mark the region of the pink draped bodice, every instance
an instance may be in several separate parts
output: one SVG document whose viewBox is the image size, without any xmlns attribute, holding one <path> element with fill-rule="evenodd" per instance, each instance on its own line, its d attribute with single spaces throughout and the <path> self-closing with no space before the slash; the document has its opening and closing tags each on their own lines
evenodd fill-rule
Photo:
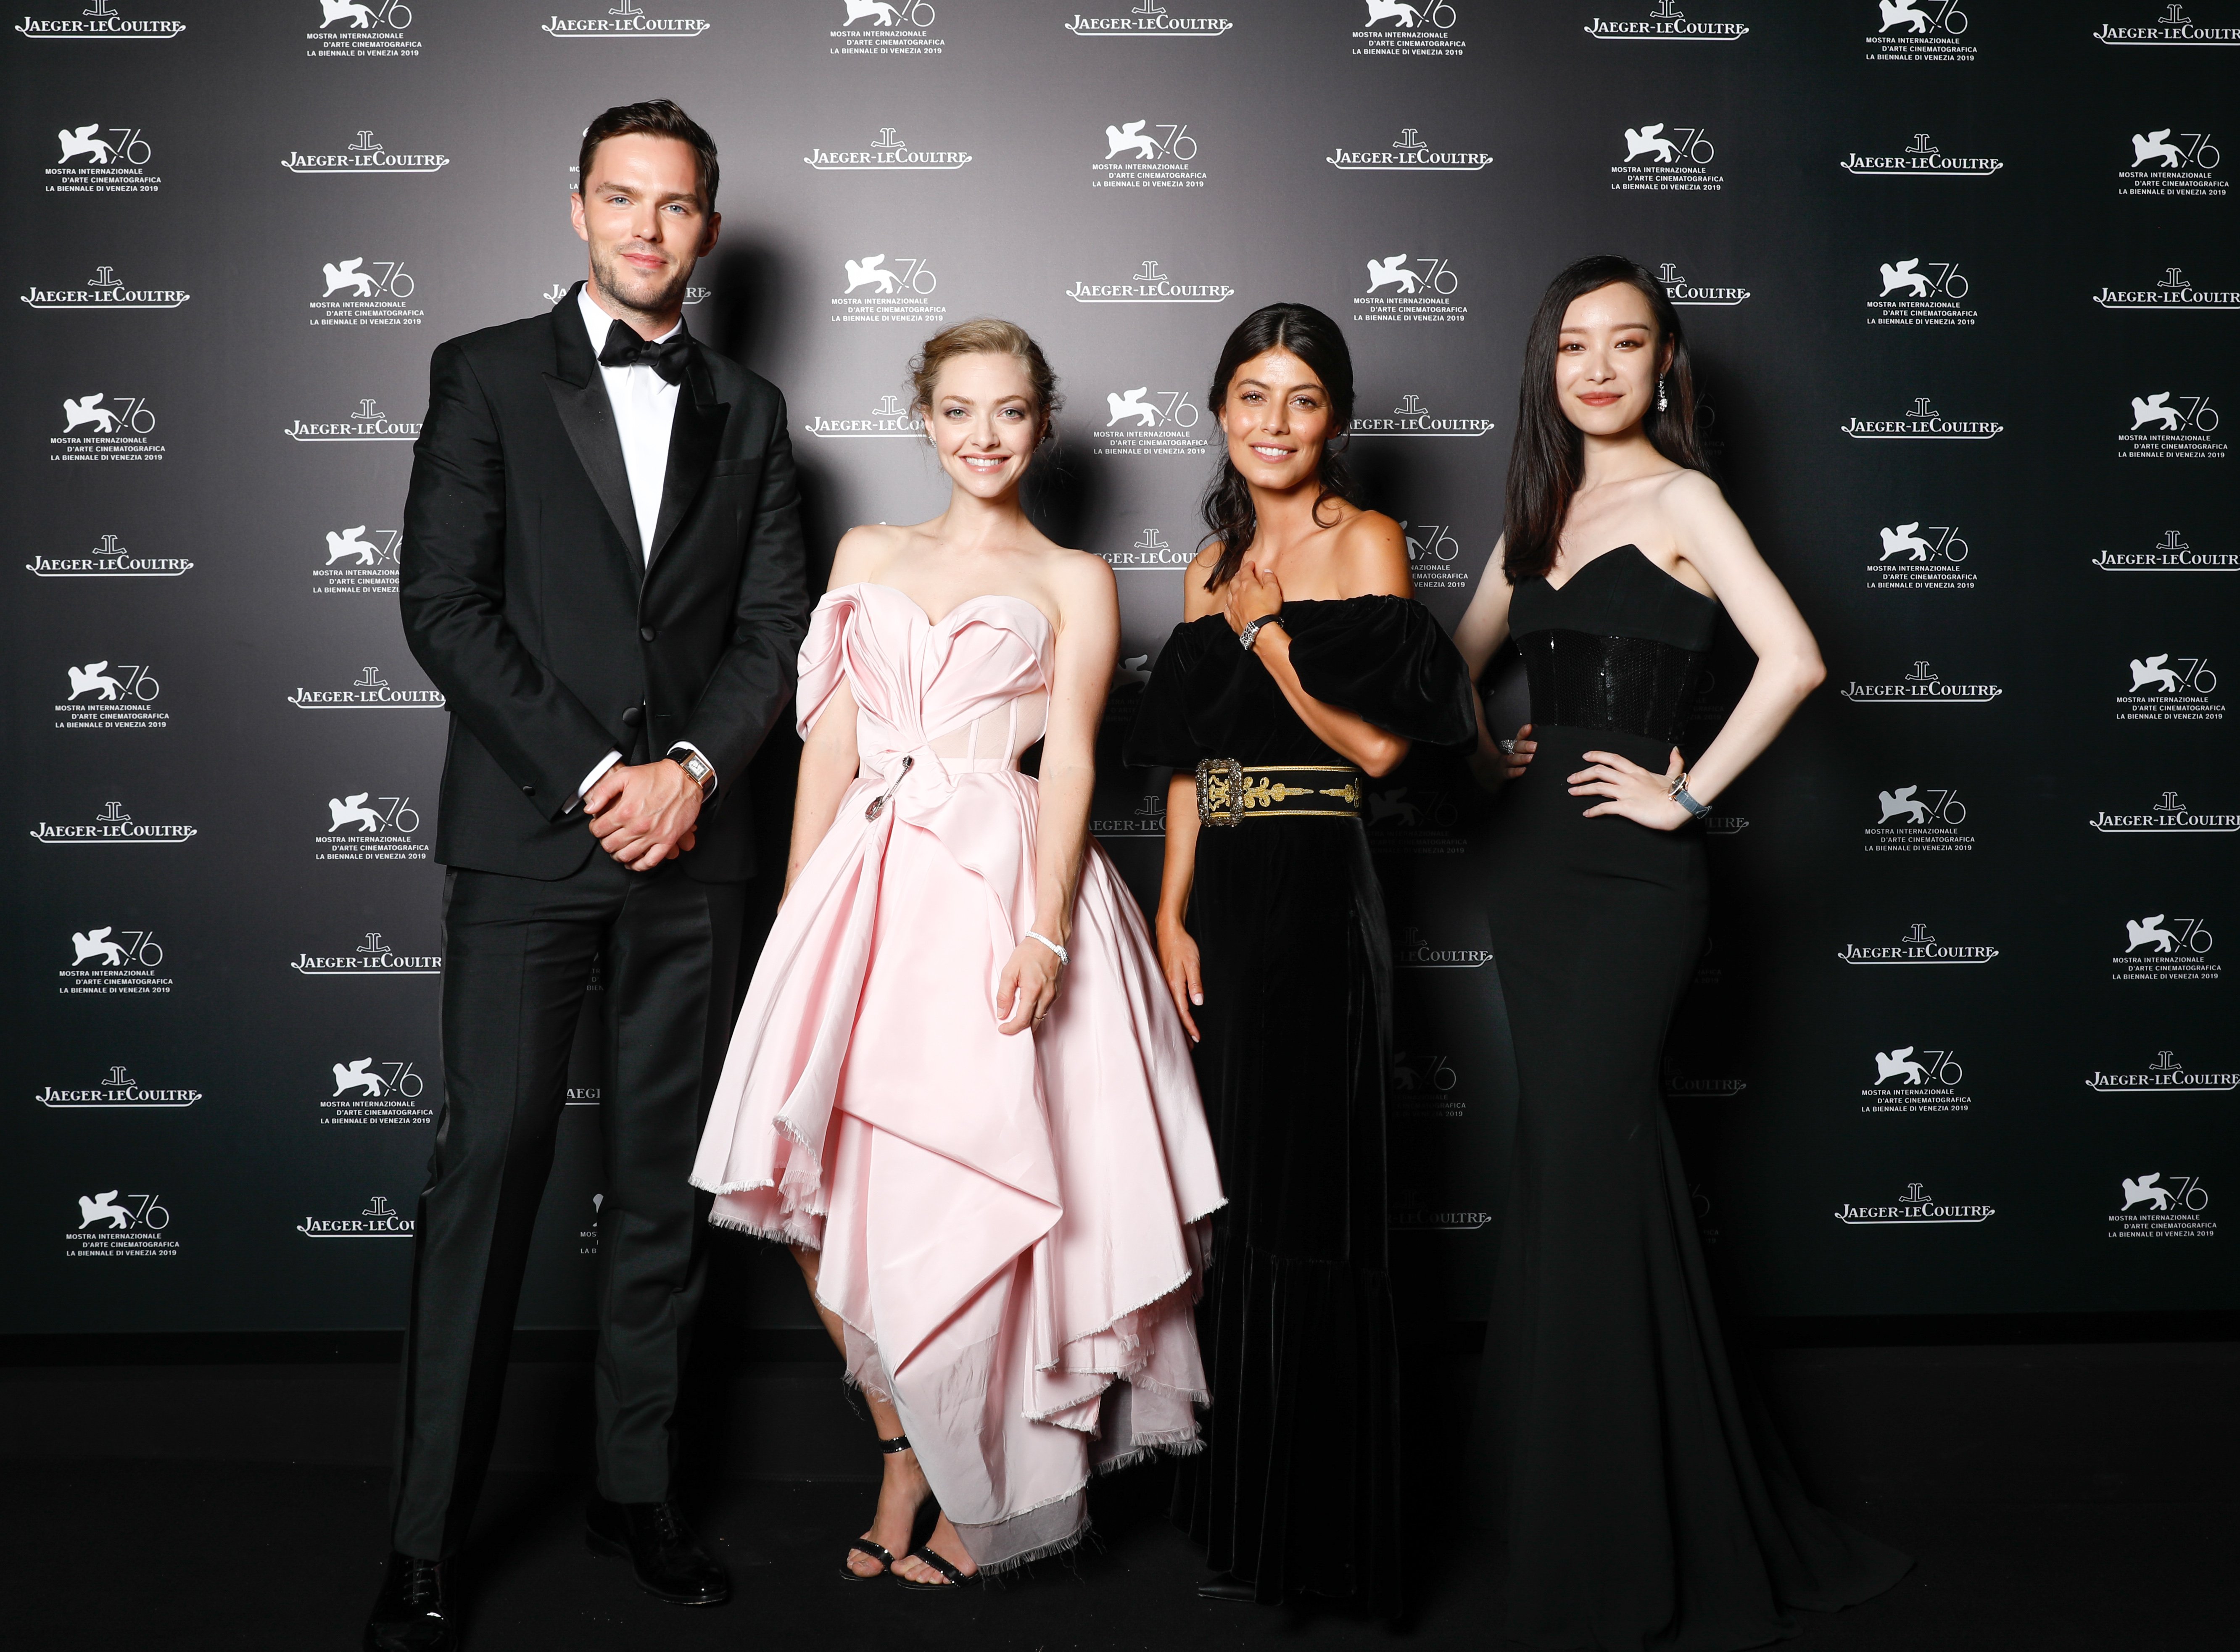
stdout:
<svg viewBox="0 0 2240 1652">
<path fill-rule="evenodd" d="M 799 731 L 805 738 L 843 682 L 850 683 L 857 705 L 857 743 L 865 778 L 883 779 L 895 772 L 901 758 L 933 759 L 928 773 L 938 785 L 951 773 L 1008 771 L 1046 729 L 1051 632 L 1048 618 L 1030 601 L 1001 594 L 968 598 L 936 623 L 910 598 L 890 586 L 857 585 L 836 590 L 820 604 L 802 654 L 797 703 Z"/>
</svg>

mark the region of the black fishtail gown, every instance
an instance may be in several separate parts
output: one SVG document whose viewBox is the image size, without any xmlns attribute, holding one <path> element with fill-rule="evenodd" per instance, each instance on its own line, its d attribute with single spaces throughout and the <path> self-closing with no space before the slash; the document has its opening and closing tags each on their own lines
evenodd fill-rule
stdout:
<svg viewBox="0 0 2240 1652">
<path fill-rule="evenodd" d="M 1559 590 L 1536 577 L 1516 586 L 1510 622 L 1530 680 L 1535 761 L 1499 802 L 1487 890 L 1488 916 L 1517 1062 L 1519 1096 L 1510 1194 L 1475 1429 L 1479 1489 L 1507 1539 L 1506 1644 L 1574 1652 L 1731 1652 L 1794 1634 L 1783 1606 L 1832 1609 L 1866 1599 L 1897 1581 L 1911 1562 L 1810 1504 L 1763 1410 L 1730 1374 L 1658 1074 L 1665 1031 L 1703 944 L 1709 894 L 1700 828 L 1659 831 L 1617 816 L 1583 817 L 1598 798 L 1571 796 L 1566 783 L 1592 749 L 1610 750 L 1663 775 L 1711 642 L 1717 606 L 1625 545 L 1586 563 Z"/>
<path fill-rule="evenodd" d="M 1194 1054 L 1226 1195 L 1198 1323 L 1212 1396 L 1206 1453 L 1182 1460 L 1174 1515 L 1218 1570 L 1250 1582 L 1262 1602 L 1314 1593 L 1348 1599 L 1395 1618 L 1403 1609 L 1397 1339 L 1386 1238 L 1385 1083 L 1390 1059 L 1390 961 L 1383 909 L 1360 818 L 1318 816 L 1200 828 L 1188 924 L 1200 949 L 1205 1003 L 1193 1011 L 1203 1037 Z M 1291 661 L 1307 693 L 1413 741 L 1445 744 L 1470 738 L 1476 725 L 1466 667 L 1433 618 L 1411 599 L 1374 597 L 1285 603 Z M 1343 764 L 1300 720 L 1266 669 L 1217 614 L 1177 627 L 1157 662 L 1127 748 L 1130 763 L 1190 771 L 1204 757 L 1259 764 Z"/>
</svg>

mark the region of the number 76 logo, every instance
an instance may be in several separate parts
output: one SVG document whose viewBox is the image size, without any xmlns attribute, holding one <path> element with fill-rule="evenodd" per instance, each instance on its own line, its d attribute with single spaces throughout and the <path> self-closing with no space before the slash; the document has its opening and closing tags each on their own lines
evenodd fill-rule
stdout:
<svg viewBox="0 0 2240 1652">
<path fill-rule="evenodd" d="M 1453 563 L 1459 555 L 1459 543 L 1448 525 L 1426 523 L 1414 524 L 1403 521 L 1402 524 L 1411 564 L 1429 559 L 1442 563 Z"/>
</svg>

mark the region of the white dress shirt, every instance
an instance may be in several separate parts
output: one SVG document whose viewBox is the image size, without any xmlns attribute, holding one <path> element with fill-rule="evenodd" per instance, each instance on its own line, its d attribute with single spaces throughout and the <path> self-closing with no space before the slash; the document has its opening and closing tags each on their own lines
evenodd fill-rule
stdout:
<svg viewBox="0 0 2240 1652">
<path fill-rule="evenodd" d="M 670 440 L 680 386 L 670 383 L 647 364 L 637 363 L 627 366 L 599 368 L 617 428 L 639 535 L 642 557 L 650 553 L 663 496 Z M 615 320 L 592 301 L 587 283 L 577 295 L 595 357 L 603 347 Z M 682 331 L 682 320 L 653 343 L 661 343 Z"/>
<path fill-rule="evenodd" d="M 664 490 L 668 452 L 680 386 L 670 383 L 647 364 L 635 363 L 624 367 L 599 367 L 617 429 L 633 509 L 638 527 L 642 557 L 650 554 Z M 576 295 L 595 358 L 603 347 L 615 320 L 591 298 L 588 283 Z M 577 792 L 577 802 L 622 757 L 620 751 L 610 751 L 584 778 Z M 683 330 L 680 323 L 653 342 L 663 342 Z M 706 756 L 689 742 L 677 742 L 704 759 Z"/>
</svg>

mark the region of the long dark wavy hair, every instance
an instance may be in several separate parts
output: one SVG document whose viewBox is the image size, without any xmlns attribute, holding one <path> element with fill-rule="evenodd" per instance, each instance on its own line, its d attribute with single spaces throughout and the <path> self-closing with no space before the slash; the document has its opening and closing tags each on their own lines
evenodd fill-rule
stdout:
<svg viewBox="0 0 2240 1652">
<path fill-rule="evenodd" d="M 1697 427 L 1698 405 L 1690 353 L 1676 311 L 1658 279 L 1642 266 L 1616 255 L 1597 255 L 1577 261 L 1561 271 L 1549 285 L 1530 323 L 1524 350 L 1517 434 L 1512 445 L 1505 486 L 1503 573 L 1511 583 L 1546 574 L 1555 561 L 1563 520 L 1580 482 L 1583 437 L 1560 406 L 1554 380 L 1563 317 L 1574 300 L 1610 284 L 1630 284 L 1647 298 L 1655 323 L 1658 352 L 1670 345 L 1670 357 L 1663 376 L 1668 408 L 1661 412 L 1652 404 L 1643 420 L 1643 432 L 1660 454 L 1687 469 L 1709 470 Z"/>
<path fill-rule="evenodd" d="M 1221 353 L 1208 399 L 1209 411 L 1222 409 L 1234 376 L 1245 363 L 1270 350 L 1282 348 L 1298 357 L 1319 379 L 1328 396 L 1333 422 L 1318 461 L 1315 518 L 1319 523 L 1321 505 L 1334 497 L 1357 505 L 1353 479 L 1330 441 L 1349 428 L 1356 396 L 1350 350 L 1337 324 L 1323 312 L 1302 303 L 1275 303 L 1251 313 L 1231 332 Z M 1208 531 L 1199 543 L 1218 543 L 1222 555 L 1203 584 L 1205 590 L 1217 590 L 1235 574 L 1257 533 L 1257 514 L 1249 484 L 1230 459 L 1225 446 L 1218 471 L 1206 490 L 1200 510 Z"/>
</svg>

